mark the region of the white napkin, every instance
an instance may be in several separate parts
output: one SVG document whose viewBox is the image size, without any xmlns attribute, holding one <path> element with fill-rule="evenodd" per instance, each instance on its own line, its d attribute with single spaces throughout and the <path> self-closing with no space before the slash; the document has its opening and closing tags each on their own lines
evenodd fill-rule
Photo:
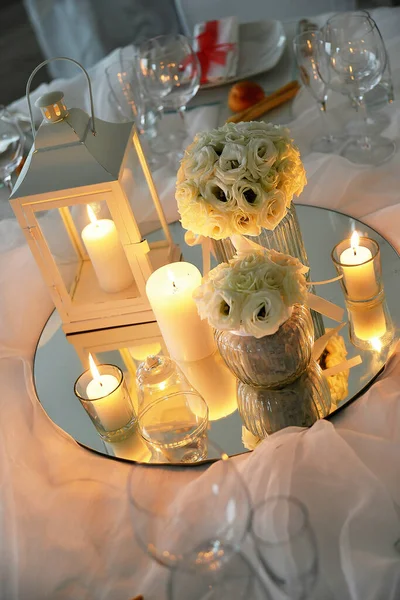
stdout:
<svg viewBox="0 0 400 600">
<path fill-rule="evenodd" d="M 197 24 L 194 29 L 194 49 L 197 53 L 202 67 L 202 83 L 212 82 L 231 77 L 237 73 L 238 53 L 239 26 L 237 17 L 228 17 L 218 20 L 204 22 Z M 214 41 L 204 47 L 202 40 L 209 38 Z"/>
</svg>

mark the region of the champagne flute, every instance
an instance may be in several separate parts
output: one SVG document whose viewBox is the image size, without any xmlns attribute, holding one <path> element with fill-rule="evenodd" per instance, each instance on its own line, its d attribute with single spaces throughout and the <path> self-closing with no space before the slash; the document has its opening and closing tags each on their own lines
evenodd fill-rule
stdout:
<svg viewBox="0 0 400 600">
<path fill-rule="evenodd" d="M 295 38 L 293 42 L 294 51 L 302 82 L 307 87 L 317 103 L 321 117 L 324 131 L 326 132 L 323 136 L 319 136 L 312 141 L 311 148 L 313 151 L 325 153 L 334 153 L 342 148 L 344 140 L 342 137 L 335 136 L 331 134 L 326 111 L 326 107 L 328 92 L 328 86 L 321 77 L 318 66 L 319 50 L 319 46 L 322 41 L 321 33 L 317 30 L 310 30 L 299 34 Z"/>
<path fill-rule="evenodd" d="M 391 158 L 396 150 L 394 142 L 383 137 L 369 138 L 368 119 L 364 98 L 365 93 L 373 89 L 380 81 L 386 65 L 386 51 L 380 34 L 371 19 L 365 15 L 349 13 L 345 19 L 329 21 L 324 28 L 323 41 L 320 47 L 320 54 L 319 67 L 321 78 L 333 89 L 347 95 L 356 103 L 364 117 L 364 135 L 359 140 L 351 140 L 340 153 L 352 162 L 359 164 L 372 165 L 382 164 Z"/>
</svg>

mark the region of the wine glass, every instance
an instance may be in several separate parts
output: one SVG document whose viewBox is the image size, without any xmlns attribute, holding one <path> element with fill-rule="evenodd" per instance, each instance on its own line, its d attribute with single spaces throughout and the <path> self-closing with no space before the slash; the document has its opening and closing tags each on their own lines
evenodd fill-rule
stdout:
<svg viewBox="0 0 400 600">
<path fill-rule="evenodd" d="M 323 29 L 323 42 L 320 47 L 319 67 L 321 78 L 333 89 L 349 96 L 358 106 L 364 117 L 364 135 L 359 139 L 350 141 L 340 153 L 352 162 L 359 164 L 374 165 L 382 164 L 391 158 L 396 150 L 394 142 L 383 137 L 370 138 L 368 128 L 368 116 L 366 110 L 364 98 L 365 93 L 371 90 L 379 83 L 386 65 L 386 52 L 381 36 L 376 27 L 369 17 L 359 14 L 347 13 L 343 18 L 329 21 Z"/>
<path fill-rule="evenodd" d="M 153 171 L 159 168 L 165 164 L 165 156 L 159 152 L 158 125 L 162 112 L 159 107 L 154 105 L 151 99 L 143 88 L 138 72 L 138 67 L 135 56 L 133 61 L 125 59 L 120 53 L 119 59 L 106 68 L 105 73 L 110 92 L 108 101 L 117 108 L 121 121 L 134 121 L 140 134 L 149 164 Z"/>
<path fill-rule="evenodd" d="M 291 600 L 304 600 L 308 598 L 315 585 L 318 573 L 318 557 L 315 537 L 309 522 L 307 509 L 300 501 L 295 498 L 287 496 L 275 496 L 269 498 L 254 508 L 252 523 L 252 533 L 260 561 L 264 567 L 267 574 L 276 586 Z"/>
<path fill-rule="evenodd" d="M 140 45 L 138 53 L 139 70 L 145 90 L 157 104 L 165 109 L 177 111 L 181 117 L 182 130 L 171 136 L 171 140 L 181 144 L 188 134 L 186 129 L 184 115 L 187 103 L 193 98 L 199 89 L 201 69 L 199 61 L 187 38 L 181 35 L 163 35 L 145 41 Z"/>
<path fill-rule="evenodd" d="M 218 570 L 238 551 L 249 529 L 251 513 L 251 504 L 248 490 L 233 462 L 213 444 L 209 442 L 209 456 L 218 450 L 220 459 L 209 467 L 207 471 L 199 477 L 195 477 L 183 487 L 177 485 L 175 473 L 165 469 L 155 472 L 156 466 L 148 467 L 134 466 L 128 479 L 128 492 L 132 522 L 136 539 L 141 548 L 159 563 L 172 569 L 177 568 L 184 571 L 205 572 Z M 152 487 L 148 485 L 148 478 L 152 475 L 158 476 Z M 180 481 L 184 475 L 180 469 L 179 475 Z M 187 473 L 194 473 L 189 469 Z"/>
<path fill-rule="evenodd" d="M 245 556 L 240 552 L 234 554 L 228 563 L 217 569 L 206 572 L 194 573 L 178 570 L 172 570 L 168 584 L 168 600 L 224 600 L 267 600 L 271 597 L 263 582 L 254 568 Z"/>
<path fill-rule="evenodd" d="M 316 152 L 331 153 L 339 150 L 343 145 L 343 138 L 332 135 L 326 113 L 326 107 L 328 92 L 328 85 L 321 78 L 318 66 L 319 48 L 322 41 L 321 33 L 316 30 L 310 30 L 299 34 L 294 39 L 293 44 L 296 60 L 302 82 L 307 87 L 317 103 L 323 124 L 323 130 L 327 133 L 314 139 L 311 144 L 311 149 Z"/>
<path fill-rule="evenodd" d="M 25 140 L 24 136 L 16 121 L 4 106 L 0 106 L 0 181 L 7 186 L 11 194 L 13 187 L 11 177 L 12 174 L 21 162 L 23 155 L 23 151 Z"/>
<path fill-rule="evenodd" d="M 328 19 L 327 24 L 331 23 L 340 25 L 341 22 L 345 21 L 348 15 L 356 15 L 369 18 L 375 25 L 384 45 L 386 56 L 386 66 L 381 79 L 377 86 L 365 94 L 365 103 L 368 110 L 367 122 L 369 135 L 373 136 L 381 133 L 390 123 L 390 119 L 386 114 L 378 113 L 376 109 L 381 108 L 383 104 L 394 100 L 393 87 L 388 54 L 381 34 L 379 29 L 367 10 L 360 9 L 360 10 L 347 13 L 340 13 L 334 15 Z M 364 131 L 364 123 L 362 119 L 352 119 L 346 124 L 345 129 L 350 135 L 357 136 L 363 135 Z M 351 101 L 352 106 L 358 113 L 358 103 Z M 375 114 L 370 114 L 373 109 Z"/>
</svg>

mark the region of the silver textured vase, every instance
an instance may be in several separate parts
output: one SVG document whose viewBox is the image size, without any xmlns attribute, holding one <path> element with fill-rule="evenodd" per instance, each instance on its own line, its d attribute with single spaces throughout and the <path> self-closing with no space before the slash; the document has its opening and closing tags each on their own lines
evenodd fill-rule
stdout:
<svg viewBox="0 0 400 600">
<path fill-rule="evenodd" d="M 238 387 L 238 406 L 240 415 L 245 426 L 253 435 L 263 438 L 279 430 L 290 426 L 309 427 L 316 421 L 328 415 L 330 411 L 331 401 L 329 386 L 319 366 L 315 361 L 311 361 L 305 372 L 295 381 L 281 389 L 274 389 L 258 388 L 239 382 Z"/>
<path fill-rule="evenodd" d="M 252 336 L 243 336 L 235 332 L 216 330 L 215 335 L 217 345 L 221 355 L 228 367 L 237 377 L 242 382 L 253 386 L 273 388 L 280 388 L 294 381 L 306 370 L 311 358 L 311 353 L 313 341 L 313 326 L 309 309 L 302 305 L 294 305 L 291 317 L 281 325 L 276 333 L 258 339 Z"/>
<path fill-rule="evenodd" d="M 286 215 L 273 231 L 263 228 L 259 236 L 248 236 L 250 240 L 265 248 L 275 250 L 290 255 L 299 259 L 305 266 L 309 266 L 308 259 L 294 203 L 293 202 Z M 213 249 L 218 262 L 228 262 L 235 254 L 235 250 L 230 238 L 220 240 L 212 240 Z M 316 339 L 322 336 L 325 332 L 322 316 L 314 311 L 311 311 L 314 327 Z"/>
</svg>

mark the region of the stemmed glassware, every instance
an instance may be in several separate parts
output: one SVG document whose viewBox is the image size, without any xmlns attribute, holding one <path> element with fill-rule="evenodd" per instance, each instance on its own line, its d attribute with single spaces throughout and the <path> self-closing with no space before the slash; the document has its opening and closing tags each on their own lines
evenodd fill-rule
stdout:
<svg viewBox="0 0 400 600">
<path fill-rule="evenodd" d="M 155 473 L 156 466 L 151 467 L 151 474 L 148 467 L 135 466 L 131 471 L 128 481 L 128 492 L 133 529 L 138 543 L 142 549 L 159 563 L 169 568 L 190 572 L 214 572 L 221 569 L 238 552 L 250 526 L 251 506 L 248 490 L 234 464 L 224 453 L 220 453 L 221 459 L 209 467 L 207 473 L 199 479 L 195 477 L 183 488 L 177 489 L 174 472 L 163 470 Z M 157 478 L 156 485 L 148 486 L 148 479 L 154 474 Z M 215 446 L 210 442 L 213 447 L 211 451 L 215 452 Z M 179 477 L 184 476 L 181 470 Z"/>
<path fill-rule="evenodd" d="M 158 127 L 161 116 L 161 111 L 152 101 L 144 89 L 138 71 L 137 56 L 132 60 L 123 57 L 121 52 L 119 59 L 107 67 L 105 72 L 110 92 L 109 101 L 117 108 L 121 121 L 134 121 L 141 136 L 150 166 L 154 170 L 166 164 L 163 154 L 159 152 Z"/>
<path fill-rule="evenodd" d="M 364 135 L 359 139 L 351 140 L 340 153 L 354 163 L 376 165 L 380 164 L 390 159 L 395 151 L 395 145 L 393 141 L 382 137 L 370 138 L 368 128 L 368 118 L 364 98 L 365 93 L 373 89 L 379 82 L 385 69 L 387 54 L 382 38 L 373 21 L 368 16 L 355 13 L 350 13 L 337 20 L 329 20 L 323 30 L 323 40 L 320 46 L 319 69 L 321 77 L 332 89 L 349 96 L 357 105 L 364 116 Z"/>
<path fill-rule="evenodd" d="M 19 126 L 4 106 L 0 106 L 0 181 L 7 186 L 11 194 L 13 188 L 11 178 L 12 174 L 21 162 L 23 155 L 23 151 L 25 138 Z"/>
<path fill-rule="evenodd" d="M 198 91 L 200 83 L 201 68 L 196 54 L 191 47 L 188 39 L 181 35 L 164 35 L 147 40 L 140 45 L 138 52 L 139 73 L 146 91 L 160 109 L 177 111 L 181 117 L 181 129 L 170 136 L 168 141 L 170 149 L 181 151 L 182 142 L 187 136 L 184 115 L 187 103 L 191 100 Z"/>
<path fill-rule="evenodd" d="M 296 498 L 285 496 L 275 496 L 269 498 L 254 508 L 252 523 L 252 533 L 256 546 L 257 554 L 267 574 L 274 584 L 291 600 L 305 600 L 309 598 L 317 580 L 318 572 L 318 557 L 315 537 L 309 521 L 306 507 Z"/>
<path fill-rule="evenodd" d="M 314 139 L 311 144 L 311 150 L 318 152 L 329 153 L 337 151 L 343 146 L 344 139 L 331 134 L 326 112 L 326 107 L 328 91 L 328 85 L 321 77 L 318 63 L 320 51 L 320 46 L 322 42 L 322 34 L 317 30 L 312 30 L 301 33 L 295 37 L 293 44 L 296 60 L 303 84 L 307 87 L 317 103 L 323 124 L 323 130 L 325 134 Z"/>
</svg>

